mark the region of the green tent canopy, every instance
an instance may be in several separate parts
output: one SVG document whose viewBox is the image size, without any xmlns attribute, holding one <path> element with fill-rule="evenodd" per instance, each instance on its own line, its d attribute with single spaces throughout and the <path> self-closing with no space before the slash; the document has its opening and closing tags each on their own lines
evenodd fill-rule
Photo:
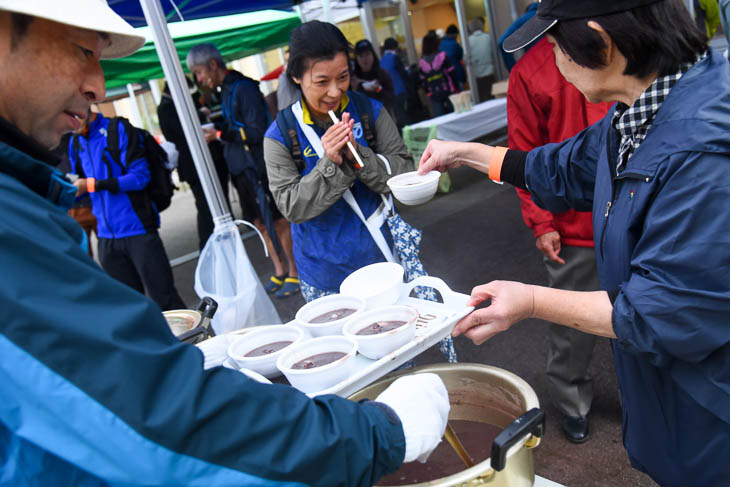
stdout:
<svg viewBox="0 0 730 487">
<path fill-rule="evenodd" d="M 273 10 L 266 10 L 229 16 L 170 23 L 168 27 L 183 66 L 188 52 L 193 46 L 205 42 L 214 43 L 226 60 L 237 59 L 288 44 L 290 31 L 302 23 L 296 13 Z M 163 71 L 156 52 L 149 26 L 135 29 L 148 40 L 143 47 L 132 55 L 121 59 L 103 60 L 102 65 L 105 75 L 107 89 L 164 77 Z"/>
</svg>

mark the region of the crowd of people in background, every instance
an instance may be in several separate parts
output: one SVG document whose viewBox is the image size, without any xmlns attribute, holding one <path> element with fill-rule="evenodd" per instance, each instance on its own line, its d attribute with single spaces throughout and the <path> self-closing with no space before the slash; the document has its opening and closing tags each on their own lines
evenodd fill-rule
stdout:
<svg viewBox="0 0 730 487">
<path fill-rule="evenodd" d="M 205 134 L 226 201 L 231 185 L 236 191 L 243 219 L 254 223 L 262 233 L 271 257 L 272 273 L 264 282 L 266 290 L 277 297 L 288 297 L 300 292 L 299 276 L 292 246 L 290 223 L 282 214 L 271 191 L 262 151 L 263 134 L 278 111 L 284 110 L 300 99 L 301 90 L 288 74 L 287 62 L 278 78 L 275 96 L 276 108 L 268 109 L 258 82 L 226 67 L 225 62 L 213 44 L 195 47 L 188 56 L 188 66 L 193 73 L 189 86 L 202 123 L 216 127 L 206 129 Z M 498 61 L 511 71 L 516 62 L 514 54 L 502 50 L 504 40 L 532 18 L 537 10 L 538 2 L 533 2 L 502 34 L 497 42 L 502 59 L 495 61 L 491 34 L 485 31 L 485 20 L 479 17 L 469 20 L 467 36 L 461 36 L 456 25 L 450 24 L 443 30 L 431 30 L 421 39 L 420 58 L 411 65 L 395 38 L 387 38 L 380 47 L 365 39 L 355 42 L 348 60 L 350 74 L 349 89 L 381 102 L 400 132 L 405 126 L 453 112 L 454 107 L 449 97 L 466 89 L 477 90 L 477 102 L 490 101 Z M 188 184 L 194 196 L 199 250 L 203 248 L 213 231 L 213 221 L 169 92 L 166 85 L 158 109 L 159 124 L 165 140 L 173 143 L 179 152 L 177 171 L 179 180 Z M 105 230 L 109 224 L 107 219 L 98 219 L 101 210 L 93 210 L 93 198 L 81 191 L 71 212 L 90 237 L 95 231 L 103 246 L 99 258 L 106 255 Z M 695 21 L 710 37 L 722 22 L 727 32 L 726 20 L 730 15 L 730 2 L 695 1 Z M 62 170 L 83 179 L 83 169 L 68 165 L 75 152 L 69 136 L 57 151 L 63 157 Z M 147 266 L 133 265 L 129 260 L 122 267 L 137 270 L 123 280 L 139 290 L 147 289 L 140 282 Z M 469 64 L 476 86 L 469 86 L 463 44 L 468 43 L 470 54 Z M 525 53 L 540 41 L 539 37 L 523 48 Z M 103 180 L 96 190 L 106 190 Z M 165 310 L 171 304 L 160 302 Z M 173 302 L 183 304 L 177 297 Z"/>
<path fill-rule="evenodd" d="M 263 287 L 278 298 L 288 297 L 300 292 L 299 276 L 293 250 L 289 219 L 284 218 L 271 193 L 268 173 L 263 158 L 263 134 L 276 114 L 301 98 L 301 89 L 288 74 L 287 62 L 277 80 L 276 109 L 269 110 L 257 81 L 228 68 L 214 44 L 196 45 L 188 54 L 188 67 L 194 75 L 187 82 L 197 110 L 225 199 L 229 203 L 229 185 L 236 190 L 243 219 L 252 222 L 262 234 L 268 249 L 273 269 Z M 68 135 L 56 150 L 62 161 L 59 168 L 71 177 L 79 179 L 79 193 L 71 213 L 90 238 L 94 232 L 98 241 L 100 263 L 111 275 L 153 298 L 164 309 L 185 308 L 175 289 L 171 271 L 167 265 L 162 273 L 158 272 L 161 261 L 169 261 L 156 230 L 159 226 L 159 209 L 145 202 L 143 187 L 150 178 L 137 177 L 130 196 L 119 195 L 119 187 L 100 177 L 91 193 L 87 192 L 84 168 L 77 162 L 79 141 L 84 145 L 89 138 L 89 127 L 85 125 L 75 137 Z M 467 88 L 464 54 L 457 27 L 452 24 L 447 27 L 442 38 L 432 29 L 422 40 L 421 56 L 417 63 L 409 65 L 396 39 L 387 37 L 382 46 L 374 46 L 367 38 L 356 42 L 348 58 L 349 89 L 381 102 L 397 129 L 396 138 L 404 126 L 454 111 L 449 96 Z M 160 127 L 164 140 L 173 144 L 177 152 L 177 173 L 179 181 L 187 184 L 192 192 L 195 204 L 198 246 L 201 251 L 214 230 L 214 223 L 168 87 L 164 85 L 157 113 Z M 482 101 L 490 99 L 494 73 L 490 36 L 484 32 L 484 19 L 476 18 L 469 23 L 468 41 L 472 51 L 472 65 Z M 123 201 L 130 209 L 127 217 L 109 217 L 108 199 Z M 156 253 L 136 251 L 131 243 L 156 236 Z M 87 158 L 100 168 L 107 168 L 100 151 L 105 148 L 100 145 L 98 153 L 82 152 L 82 159 Z M 110 263 L 110 241 L 117 248 L 121 238 L 127 239 L 116 265 Z M 135 170 L 145 171 L 145 165 L 129 168 L 121 167 L 123 181 L 131 180 Z M 95 106 L 92 116 L 106 124 L 106 119 Z M 141 215 L 148 220 L 137 224 L 138 230 L 129 230 Z M 128 218 L 122 221 L 123 231 L 111 226 L 120 218 Z M 141 154 L 145 148 L 134 143 L 132 147 Z M 163 280 L 149 278 L 151 274 L 164 276 Z M 140 205 L 147 209 L 148 217 L 138 209 Z M 124 144 L 128 137 L 123 133 Z"/>
</svg>

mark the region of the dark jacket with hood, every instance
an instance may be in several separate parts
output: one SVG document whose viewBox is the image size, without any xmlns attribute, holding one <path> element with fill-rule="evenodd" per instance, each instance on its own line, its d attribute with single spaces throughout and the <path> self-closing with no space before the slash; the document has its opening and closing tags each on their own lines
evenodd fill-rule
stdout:
<svg viewBox="0 0 730 487">
<path fill-rule="evenodd" d="M 221 138 L 224 143 L 224 154 L 230 173 L 235 176 L 246 171 L 250 181 L 254 183 L 258 180 L 263 178 L 265 173 L 265 166 L 263 154 L 263 137 L 271 121 L 267 105 L 259 87 L 259 83 L 234 70 L 229 70 L 224 79 L 221 91 L 221 103 L 224 119 L 221 129 Z M 240 128 L 245 132 L 246 140 L 250 153 L 245 150 Z M 255 179 L 248 174 L 253 169 L 259 177 Z"/>
<path fill-rule="evenodd" d="M 634 466 L 649 473 L 661 486 L 725 486 L 730 478 L 730 223 L 730 65 L 720 54 L 712 52 L 682 76 L 659 108 L 648 134 L 621 172 L 616 174 L 619 135 L 612 125 L 612 111 L 602 120 L 567 141 L 534 149 L 526 157 L 525 180 L 536 204 L 552 212 L 593 210 L 594 237 L 601 287 L 614 297 L 612 323 L 617 339 L 612 342 L 622 402 L 624 443 Z"/>
</svg>

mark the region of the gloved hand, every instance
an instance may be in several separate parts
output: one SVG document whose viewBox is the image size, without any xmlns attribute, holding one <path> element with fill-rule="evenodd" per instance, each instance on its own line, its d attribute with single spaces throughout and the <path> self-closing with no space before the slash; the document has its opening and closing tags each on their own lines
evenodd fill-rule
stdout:
<svg viewBox="0 0 730 487">
<path fill-rule="evenodd" d="M 416 460 L 424 464 L 429 455 L 439 445 L 446 427 L 450 406 L 447 390 L 439 376 L 432 373 L 420 373 L 399 378 L 377 397 L 375 401 L 384 403 L 394 410 L 401 420 L 405 437 L 406 447 L 404 462 L 410 462 Z"/>
</svg>

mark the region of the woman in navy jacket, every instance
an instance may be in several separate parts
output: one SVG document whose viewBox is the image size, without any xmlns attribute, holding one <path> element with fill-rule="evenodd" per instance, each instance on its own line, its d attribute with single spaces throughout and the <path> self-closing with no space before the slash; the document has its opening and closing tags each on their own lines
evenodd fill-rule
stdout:
<svg viewBox="0 0 730 487">
<path fill-rule="evenodd" d="M 552 212 L 592 210 L 596 255 L 602 292 L 572 292 L 508 282 L 492 282 L 473 289 L 471 305 L 490 299 L 492 304 L 467 316 L 455 329 L 479 344 L 523 318 L 536 317 L 611 338 L 622 401 L 624 442 L 633 466 L 650 474 L 661 485 L 727 485 L 730 474 L 730 267 L 728 247 L 730 176 L 730 67 L 726 59 L 706 46 L 705 34 L 694 26 L 681 0 L 638 0 L 617 2 L 542 1 L 535 18 L 505 42 L 505 49 L 515 50 L 546 31 L 562 74 L 591 101 L 619 101 L 604 119 L 562 143 L 550 144 L 525 152 L 479 145 L 433 141 L 422 156 L 421 172 L 466 164 L 531 192 L 537 205 Z"/>
</svg>

